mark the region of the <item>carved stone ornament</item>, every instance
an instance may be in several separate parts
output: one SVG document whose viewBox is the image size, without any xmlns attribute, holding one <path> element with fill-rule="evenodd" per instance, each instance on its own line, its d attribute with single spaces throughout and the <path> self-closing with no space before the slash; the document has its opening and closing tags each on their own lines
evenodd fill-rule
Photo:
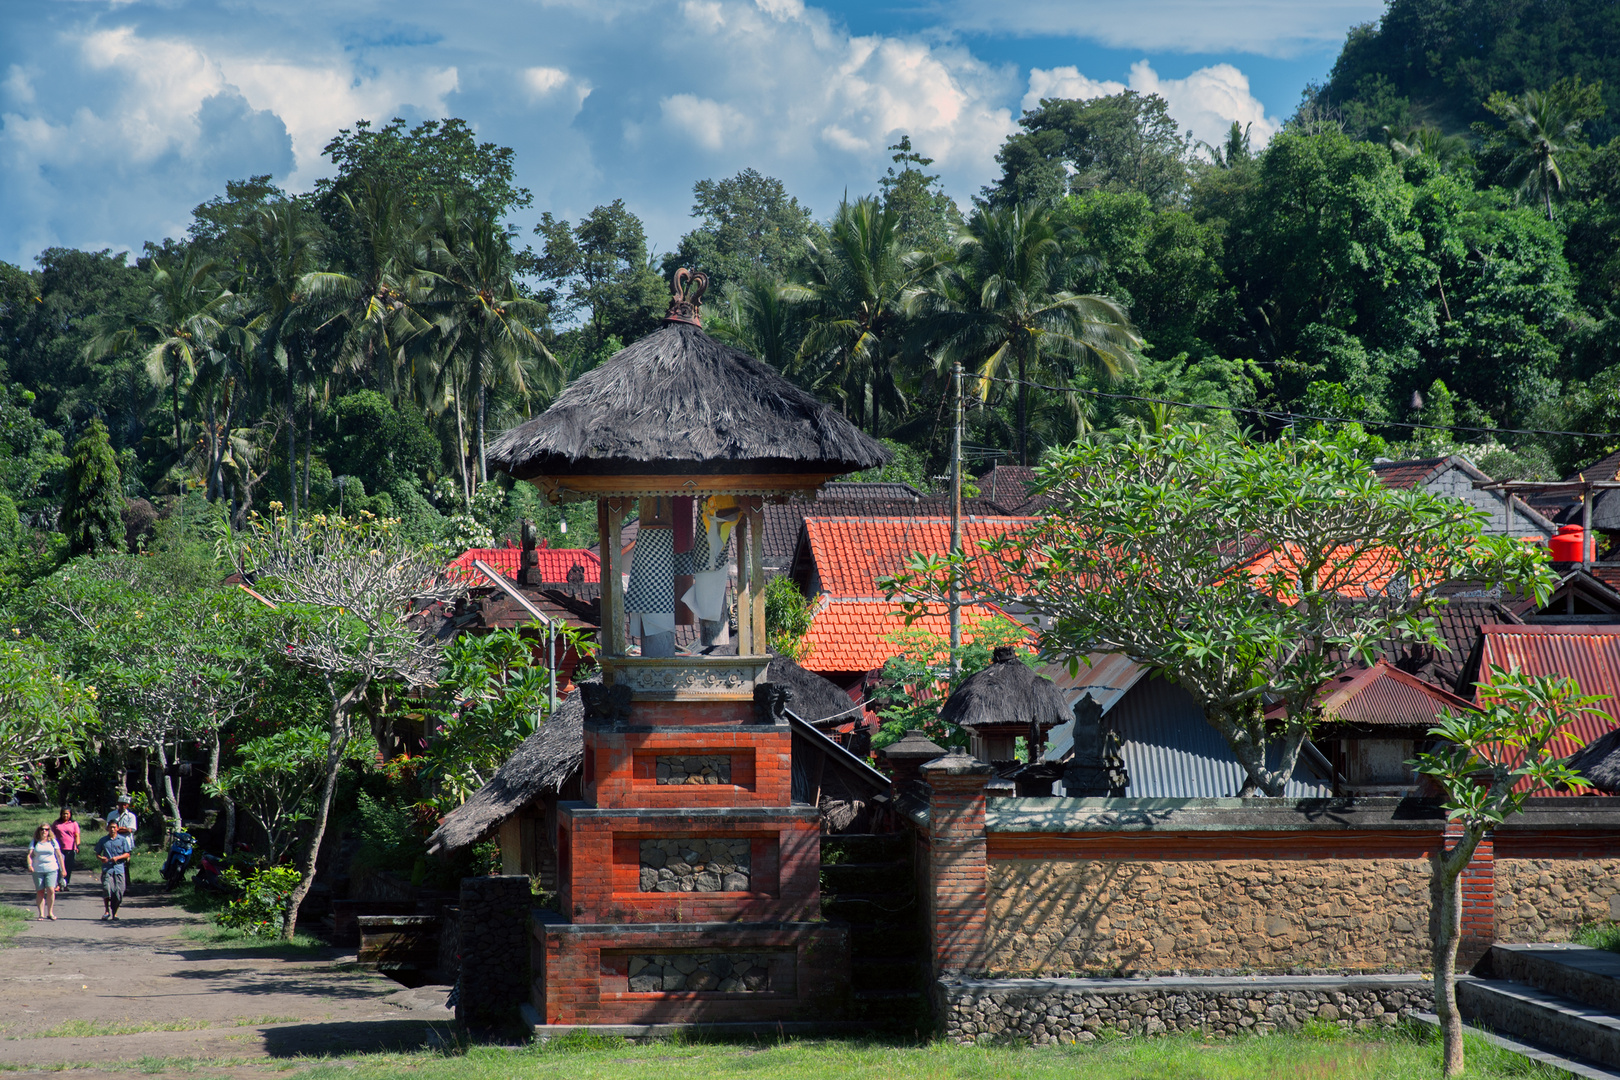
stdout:
<svg viewBox="0 0 1620 1080">
<path fill-rule="evenodd" d="M 793 695 L 790 688 L 773 683 L 763 683 L 755 686 L 753 695 L 754 705 L 754 722 L 762 724 L 783 724 L 787 722 L 786 709 Z"/>
<path fill-rule="evenodd" d="M 707 275 L 701 271 L 694 271 L 684 267 L 675 271 L 671 281 L 671 299 L 664 321 L 682 322 L 701 327 L 701 299 L 708 283 Z"/>
<path fill-rule="evenodd" d="M 756 682 L 762 679 L 769 662 L 769 657 L 722 657 L 626 658 L 604 657 L 602 661 L 604 677 L 615 689 L 626 687 L 634 700 L 753 700 Z"/>
<path fill-rule="evenodd" d="M 620 685 L 607 685 L 595 683 L 582 683 L 580 689 L 583 700 L 585 717 L 592 720 L 625 721 L 629 720 L 632 695 L 628 687 Z"/>
</svg>

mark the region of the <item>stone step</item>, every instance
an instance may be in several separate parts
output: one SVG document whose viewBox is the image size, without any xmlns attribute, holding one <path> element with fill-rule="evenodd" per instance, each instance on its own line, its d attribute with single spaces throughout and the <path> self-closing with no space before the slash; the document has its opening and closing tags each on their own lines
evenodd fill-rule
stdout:
<svg viewBox="0 0 1620 1080">
<path fill-rule="evenodd" d="M 850 925 L 851 952 L 853 956 L 908 958 L 918 957 L 926 942 L 922 929 L 915 921 L 901 921 L 887 920 L 864 923 L 847 920 Z"/>
<path fill-rule="evenodd" d="M 1620 1080 L 1620 1072 L 1597 1064 L 1571 1058 L 1536 1045 L 1493 1032 L 1475 1028 L 1473 1032 L 1492 1044 L 1520 1055 L 1536 1063 L 1547 1065 L 1584 1080 Z M 1439 1021 L 1436 1014 L 1418 1011 L 1411 1014 L 1413 1020 L 1438 1029 Z"/>
<path fill-rule="evenodd" d="M 1457 983 L 1458 1007 L 1466 1019 L 1567 1055 L 1610 1067 L 1620 1067 L 1620 1020 L 1605 1011 L 1525 983 L 1497 979 L 1459 978 Z"/>
<path fill-rule="evenodd" d="M 892 923 L 917 920 L 921 914 L 915 897 L 908 894 L 880 893 L 841 893 L 822 897 L 821 907 L 824 917 L 850 923 L 854 926 L 864 926 L 879 923 Z"/>
<path fill-rule="evenodd" d="M 852 985 L 857 993 L 865 991 L 899 991 L 920 992 L 925 980 L 925 972 L 920 960 L 914 956 L 892 957 L 875 957 L 858 955 L 852 958 L 851 967 Z"/>
<path fill-rule="evenodd" d="M 1620 954 L 1570 943 L 1498 944 L 1491 948 L 1486 959 L 1486 974 L 1493 978 L 1525 983 L 1613 1014 L 1620 1015 Z"/>
</svg>

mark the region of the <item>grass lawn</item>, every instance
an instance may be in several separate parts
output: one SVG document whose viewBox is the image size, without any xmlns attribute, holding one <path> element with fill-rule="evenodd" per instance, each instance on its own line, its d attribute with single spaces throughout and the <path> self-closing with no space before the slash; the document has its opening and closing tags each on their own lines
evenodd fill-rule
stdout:
<svg viewBox="0 0 1620 1080">
<path fill-rule="evenodd" d="M 408 1076 L 416 1080 L 509 1080 L 517 1074 L 528 1080 L 606 1080 L 653 1073 L 700 1076 L 708 1080 L 800 1080 L 825 1077 L 846 1080 L 1123 1080 L 1428 1080 L 1439 1075 L 1439 1047 L 1425 1032 L 1386 1033 L 1374 1038 L 1317 1038 L 1279 1035 L 1222 1040 L 1175 1036 L 1149 1039 L 1114 1039 L 1080 1048 L 964 1048 L 940 1044 L 905 1045 L 852 1041 L 796 1041 L 772 1044 L 662 1042 L 638 1045 L 603 1039 L 568 1039 L 525 1049 L 474 1047 L 462 1054 L 374 1055 L 334 1059 L 295 1073 L 302 1080 L 386 1080 Z M 1565 1075 L 1494 1048 L 1471 1035 L 1467 1052 L 1469 1080 L 1515 1077 L 1548 1080 Z"/>
</svg>

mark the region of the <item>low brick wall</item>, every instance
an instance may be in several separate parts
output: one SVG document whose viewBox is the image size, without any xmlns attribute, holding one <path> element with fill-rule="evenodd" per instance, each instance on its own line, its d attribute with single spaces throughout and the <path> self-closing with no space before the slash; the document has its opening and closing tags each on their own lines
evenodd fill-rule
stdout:
<svg viewBox="0 0 1620 1080">
<path fill-rule="evenodd" d="M 1171 861 L 992 859 L 989 866 L 989 902 L 984 944 L 975 967 L 995 974 L 1076 974 L 1126 971 L 1231 974 L 1247 971 L 1419 971 L 1428 965 L 1429 862 L 1424 859 L 1188 859 Z"/>
<path fill-rule="evenodd" d="M 1415 1010 L 1428 1010 L 1433 1000 L 1430 986 L 1415 976 L 1327 978 L 1275 976 L 1255 979 L 1208 978 L 939 980 L 932 991 L 944 1038 L 962 1044 L 1025 1042 L 1037 1045 L 1091 1042 L 1105 1032 L 1138 1035 L 1196 1032 L 1215 1036 L 1298 1030 L 1310 1020 L 1352 1030 L 1391 1026 Z"/>
</svg>

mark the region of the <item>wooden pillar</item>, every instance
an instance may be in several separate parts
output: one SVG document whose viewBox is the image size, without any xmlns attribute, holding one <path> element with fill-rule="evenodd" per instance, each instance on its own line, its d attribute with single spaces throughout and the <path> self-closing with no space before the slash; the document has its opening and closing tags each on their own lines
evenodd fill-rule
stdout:
<svg viewBox="0 0 1620 1080">
<path fill-rule="evenodd" d="M 751 548 L 750 540 L 753 527 L 753 515 L 746 510 L 739 517 L 734 532 L 737 556 L 737 639 L 739 656 L 755 655 L 759 651 L 755 647 L 752 622 L 753 596 L 748 556 Z"/>
<path fill-rule="evenodd" d="M 751 499 L 747 512 L 749 524 L 751 617 L 754 652 L 761 655 L 769 652 L 768 637 L 765 624 L 765 582 L 763 558 L 763 536 L 764 530 L 763 499 Z"/>
</svg>

